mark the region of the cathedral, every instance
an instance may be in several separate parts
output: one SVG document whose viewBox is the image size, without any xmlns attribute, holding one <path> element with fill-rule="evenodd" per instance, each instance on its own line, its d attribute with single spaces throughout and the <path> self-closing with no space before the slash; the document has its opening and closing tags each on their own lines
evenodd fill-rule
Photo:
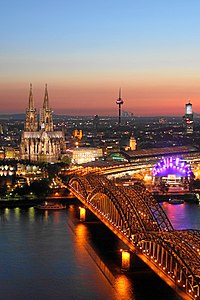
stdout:
<svg viewBox="0 0 200 300">
<path fill-rule="evenodd" d="M 66 152 L 65 139 L 64 133 L 61 131 L 54 131 L 52 112 L 51 108 L 49 106 L 49 100 L 47 86 L 46 84 L 45 89 L 45 93 L 44 97 L 43 106 L 40 111 L 39 124 L 38 121 L 38 117 L 36 109 L 34 106 L 34 103 L 32 89 L 32 85 L 30 85 L 29 101 L 27 110 L 26 111 L 26 116 L 24 128 L 21 139 L 20 151 L 21 155 L 21 159 L 25 159 L 31 161 L 55 162 L 61 159 L 62 155 Z"/>
</svg>

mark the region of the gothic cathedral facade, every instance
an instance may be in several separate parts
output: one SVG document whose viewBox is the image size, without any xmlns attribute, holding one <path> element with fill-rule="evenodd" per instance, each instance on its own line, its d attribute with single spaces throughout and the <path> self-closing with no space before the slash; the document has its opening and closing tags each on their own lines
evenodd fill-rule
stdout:
<svg viewBox="0 0 200 300">
<path fill-rule="evenodd" d="M 45 93 L 44 97 L 43 106 L 40 112 L 39 124 L 38 121 L 37 112 L 34 106 L 34 102 L 32 90 L 32 85 L 30 85 L 29 101 L 27 110 L 26 111 L 26 117 L 25 121 L 24 130 L 21 137 L 21 142 L 20 147 L 21 159 L 33 161 L 55 162 L 61 159 L 63 154 L 66 152 L 65 137 L 63 131 L 54 131 L 52 112 L 51 108 L 49 108 L 49 100 L 47 86 L 46 84 L 45 89 Z"/>
</svg>

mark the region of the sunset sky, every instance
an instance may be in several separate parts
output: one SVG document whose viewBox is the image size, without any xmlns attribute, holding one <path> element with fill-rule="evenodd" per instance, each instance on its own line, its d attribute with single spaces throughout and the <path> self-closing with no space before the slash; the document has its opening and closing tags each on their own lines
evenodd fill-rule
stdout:
<svg viewBox="0 0 200 300">
<path fill-rule="evenodd" d="M 0 18 L 0 34 L 1 38 L 0 55 L 0 113 L 19 112 L 25 112 L 28 103 L 29 85 L 33 83 L 33 92 L 36 108 L 41 107 L 43 99 L 45 82 L 48 86 L 50 105 L 55 112 L 70 115 L 117 115 L 117 107 L 115 103 L 118 96 L 118 89 L 122 87 L 123 109 L 135 115 L 183 115 L 185 103 L 190 99 L 193 106 L 193 111 L 200 114 L 200 0 L 77 0 L 9 0 L 1 1 Z"/>
</svg>

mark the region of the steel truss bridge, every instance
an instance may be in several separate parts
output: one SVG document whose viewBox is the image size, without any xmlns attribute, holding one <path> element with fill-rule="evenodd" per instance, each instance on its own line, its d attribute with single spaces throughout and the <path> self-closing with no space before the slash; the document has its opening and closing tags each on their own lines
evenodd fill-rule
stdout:
<svg viewBox="0 0 200 300">
<path fill-rule="evenodd" d="M 125 187 L 115 186 L 114 182 L 107 179 L 105 175 L 88 174 L 84 176 L 73 176 L 68 183 L 68 188 L 82 203 L 87 208 L 97 216 L 127 247 L 139 257 L 184 299 L 200 299 L 200 230 L 174 230 L 172 224 L 159 204 L 147 190 L 141 186 L 129 186 Z"/>
</svg>

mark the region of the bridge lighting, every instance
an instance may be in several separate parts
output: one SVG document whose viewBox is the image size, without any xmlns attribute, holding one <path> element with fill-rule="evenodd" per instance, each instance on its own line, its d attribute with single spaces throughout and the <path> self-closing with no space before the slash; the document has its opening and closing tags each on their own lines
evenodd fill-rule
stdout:
<svg viewBox="0 0 200 300">
<path fill-rule="evenodd" d="M 171 232 L 171 226 L 166 221 L 165 226 L 160 225 L 161 232 L 157 230 L 157 227 L 151 225 L 156 224 L 157 214 L 160 210 L 155 210 L 154 216 L 154 220 L 149 219 L 150 224 L 153 228 L 156 228 L 155 239 L 150 239 L 146 235 L 136 228 L 134 226 L 134 220 L 132 220 L 131 228 L 128 222 L 121 218 L 113 212 L 109 205 L 108 208 L 109 213 L 105 212 L 106 207 L 100 205 L 97 200 L 97 195 L 92 194 L 92 198 L 86 197 L 86 193 L 80 192 L 84 195 L 80 195 L 80 201 L 83 202 L 83 207 L 86 202 L 88 202 L 88 208 L 94 210 L 92 207 L 95 207 L 95 211 L 99 214 L 101 220 L 104 219 L 106 225 L 112 229 L 113 233 L 117 235 L 126 241 L 126 245 L 129 246 L 135 245 L 136 251 L 140 249 L 137 254 L 143 257 L 147 264 L 154 265 L 156 271 L 159 272 L 159 270 L 164 270 L 163 274 L 165 273 L 166 281 L 170 280 L 174 282 L 174 288 L 178 290 L 180 288 L 188 297 L 188 292 L 195 299 L 199 297 L 199 282 L 195 272 L 190 274 L 190 269 L 194 268 L 196 271 L 196 264 L 198 269 L 199 265 L 196 263 L 198 259 L 194 253 L 193 260 L 188 260 L 189 256 L 184 256 L 185 252 L 180 250 L 185 250 L 188 245 L 194 249 L 195 249 L 196 254 L 200 254 L 200 250 L 193 245 L 197 245 L 196 241 L 193 242 L 190 238 L 190 233 L 185 233 L 182 231 L 181 237 L 182 243 L 175 244 L 179 232 L 171 233 L 169 237 L 167 232 L 165 236 L 165 231 Z M 170 249 L 177 245 L 177 254 L 175 261 L 169 258 L 168 256 L 172 252 L 168 251 L 165 256 L 165 251 L 160 251 L 162 246 L 160 243 L 160 232 L 165 242 L 170 244 L 170 236 L 174 237 L 174 239 Z M 119 195 L 119 203 L 126 214 L 128 221 L 132 216 L 131 209 L 125 198 L 121 197 L 118 193 L 116 187 L 116 198 Z M 125 250 L 121 249 L 122 260 L 121 265 L 124 271 L 130 269 L 130 250 Z M 138 200 L 144 201 L 149 198 L 150 205 L 154 204 L 153 197 L 149 195 L 147 191 L 142 190 L 141 195 L 138 195 Z M 149 218 L 149 212 L 143 210 L 138 212 L 143 222 L 146 216 Z M 82 213 L 86 214 L 86 208 L 80 207 L 80 217 L 82 221 L 85 221 L 81 217 Z M 177 172 L 179 162 L 177 159 L 172 167 Z M 79 187 L 78 184 L 76 188 L 70 188 L 77 196 Z M 91 188 L 86 185 L 86 189 L 89 196 L 90 196 Z M 183 260 L 183 263 L 178 266 L 178 259 Z M 111 183 L 109 184 L 105 180 L 105 184 L 112 188 Z M 105 193 L 105 199 L 112 201 Z M 179 167 L 181 168 L 179 169 L 188 167 L 188 165 Z M 168 161 L 169 167 L 173 160 Z M 132 234 L 132 227 L 136 234 Z M 151 260 L 147 260 L 146 256 L 149 256 Z M 192 285 L 197 283 L 197 288 Z M 93 200 L 95 204 L 89 202 Z M 107 205 L 106 200 L 103 204 Z M 100 199 L 103 199 L 103 193 Z M 185 270 L 185 275 L 183 274 L 183 270 Z M 174 263 L 176 263 L 176 267 L 174 267 Z M 128 191 L 126 196 L 129 196 Z M 142 209 L 142 204 L 139 209 Z M 174 271 L 169 272 L 169 269 Z M 163 263 L 160 262 L 162 258 Z M 161 245 L 158 249 L 157 246 Z M 95 181 L 94 183 L 94 189 L 95 187 Z M 108 224 L 113 224 L 112 226 Z"/>
</svg>

